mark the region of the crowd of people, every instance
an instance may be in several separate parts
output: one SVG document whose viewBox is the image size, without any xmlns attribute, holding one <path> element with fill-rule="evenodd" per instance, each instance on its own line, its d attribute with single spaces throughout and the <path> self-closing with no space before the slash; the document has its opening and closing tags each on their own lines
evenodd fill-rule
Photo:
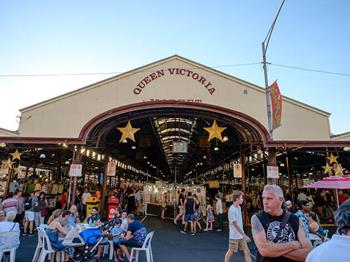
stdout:
<svg viewBox="0 0 350 262">
<path fill-rule="evenodd" d="M 19 236 L 21 231 L 23 236 L 33 236 L 42 224 L 48 227 L 45 230 L 50 241 L 52 247 L 56 252 L 56 260 L 60 261 L 60 251 L 64 251 L 66 255 L 65 260 L 73 259 L 75 248 L 64 245 L 63 240 L 76 225 L 80 223 L 97 226 L 101 226 L 109 220 L 113 220 L 113 227 L 104 238 L 102 245 L 98 247 L 95 257 L 99 258 L 103 252 L 104 245 L 108 244 L 108 239 L 113 240 L 115 253 L 115 261 L 128 261 L 130 258 L 128 247 L 141 247 L 147 235 L 147 231 L 144 225 L 139 221 L 135 219 L 135 215 L 142 214 L 141 201 L 142 197 L 140 188 L 127 187 L 123 189 L 119 188 L 109 192 L 109 196 L 117 200 L 115 203 L 118 207 L 112 218 L 105 215 L 105 220 L 99 210 L 107 210 L 107 207 L 92 207 L 90 215 L 87 215 L 87 205 L 89 200 L 92 196 L 99 198 L 100 196 L 97 190 L 93 195 L 86 187 L 82 190 L 77 190 L 76 200 L 72 203 L 68 204 L 68 198 L 66 190 L 64 190 L 55 208 L 50 211 L 44 192 L 38 190 L 25 197 L 20 190 L 10 195 L 0 203 L 0 232 L 14 231 L 18 232 L 17 241 L 19 246 Z"/>
<path fill-rule="evenodd" d="M 336 249 L 335 245 L 343 245 L 344 250 L 350 243 L 350 201 L 344 193 L 340 192 L 339 203 L 343 205 L 335 212 L 335 206 L 331 203 L 333 196 L 327 190 L 317 191 L 295 191 L 292 197 L 277 185 L 266 185 L 260 193 L 250 191 L 245 194 L 238 190 L 229 191 L 225 196 L 219 191 L 212 197 L 207 193 L 204 209 L 198 196 L 182 189 L 178 195 L 177 208 L 177 214 L 173 220 L 176 225 L 180 220 L 183 226 L 181 233 L 185 234 L 189 232 L 194 235 L 202 231 L 212 231 L 214 223 L 218 232 L 224 229 L 224 212 L 226 208 L 229 227 L 229 246 L 225 256 L 225 262 L 229 262 L 231 258 L 238 250 L 242 250 L 246 261 L 251 261 L 251 253 L 248 247 L 251 235 L 257 250 L 257 261 L 323 261 L 332 260 L 321 260 L 334 254 L 324 255 L 325 250 Z M 87 215 L 87 203 L 93 195 L 88 189 L 78 190 L 75 202 L 68 205 L 67 197 L 64 190 L 59 203 L 54 210 L 50 210 L 43 191 L 35 191 L 25 198 L 20 190 L 2 201 L 0 205 L 0 232 L 18 232 L 18 246 L 20 231 L 25 236 L 33 236 L 37 228 L 46 223 L 47 227 L 46 232 L 54 250 L 66 252 L 66 260 L 73 258 L 75 252 L 74 248 L 63 244 L 63 239 L 77 224 L 82 223 L 99 226 L 111 219 L 115 222 L 113 227 L 97 250 L 95 255 L 98 259 L 103 253 L 104 245 L 108 243 L 107 239 L 113 240 L 115 261 L 129 261 L 130 257 L 128 248 L 141 247 L 147 235 L 147 230 L 141 222 L 134 218 L 142 213 L 142 192 L 141 188 L 128 187 L 123 189 L 117 189 L 109 191 L 109 196 L 117 200 L 118 208 L 112 218 L 100 215 L 100 210 L 107 210 L 107 206 L 91 208 L 91 214 Z M 329 221 L 329 212 L 331 212 L 338 230 L 330 241 L 327 231 L 321 225 L 320 217 L 326 217 L 325 221 Z M 244 221 L 248 217 L 251 222 L 251 233 L 244 226 Z M 316 238 L 325 243 L 314 249 L 312 243 Z M 163 220 L 167 202 L 166 198 L 161 204 Z M 336 258 L 344 257 L 349 258 L 347 253 L 339 251 Z M 93 196 L 99 197 L 98 190 Z"/>
</svg>

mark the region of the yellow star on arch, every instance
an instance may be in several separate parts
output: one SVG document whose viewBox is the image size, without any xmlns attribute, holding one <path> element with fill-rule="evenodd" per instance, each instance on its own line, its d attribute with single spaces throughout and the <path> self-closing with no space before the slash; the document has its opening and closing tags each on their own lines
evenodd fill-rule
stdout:
<svg viewBox="0 0 350 262">
<path fill-rule="evenodd" d="M 346 169 L 342 168 L 342 165 L 341 164 L 337 164 L 335 165 L 334 166 L 334 171 L 336 176 L 343 176 L 343 171 Z"/>
<path fill-rule="evenodd" d="M 20 159 L 20 158 L 22 154 L 23 153 L 21 153 L 16 149 L 17 150 L 13 153 L 10 153 L 11 156 L 12 154 L 12 160 L 18 159 L 19 161 Z"/>
<path fill-rule="evenodd" d="M 18 167 L 14 169 L 14 174 L 18 174 L 22 172 L 22 168 L 20 167 Z"/>
<path fill-rule="evenodd" d="M 333 175 L 332 166 L 331 166 L 327 163 L 326 162 L 326 166 L 322 166 L 323 170 L 324 168 L 324 173 L 330 175 L 328 176 L 332 176 Z"/>
<path fill-rule="evenodd" d="M 336 156 L 331 153 L 331 155 L 326 158 L 329 160 L 329 164 L 331 165 L 333 163 L 338 163 L 337 160 L 338 156 Z"/>
<path fill-rule="evenodd" d="M 5 168 L 8 169 L 12 169 L 12 167 L 14 163 L 13 160 L 12 162 L 10 158 L 8 158 L 8 159 L 5 163 Z"/>
<path fill-rule="evenodd" d="M 126 126 L 124 127 L 118 127 L 118 129 L 122 134 L 121 138 L 119 142 L 119 143 L 127 139 L 129 139 L 135 142 L 134 134 L 141 129 L 139 128 L 133 128 L 130 121 L 128 121 Z"/>
<path fill-rule="evenodd" d="M 216 138 L 222 142 L 223 140 L 222 136 L 222 132 L 227 128 L 225 127 L 219 127 L 217 124 L 216 120 L 215 119 L 211 127 L 208 127 L 204 128 L 209 134 L 208 142 L 209 141 L 215 138 Z"/>
</svg>

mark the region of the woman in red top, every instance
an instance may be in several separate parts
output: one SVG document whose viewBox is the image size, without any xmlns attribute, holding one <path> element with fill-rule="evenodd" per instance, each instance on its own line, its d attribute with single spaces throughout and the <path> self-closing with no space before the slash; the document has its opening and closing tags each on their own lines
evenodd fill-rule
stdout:
<svg viewBox="0 0 350 262">
<path fill-rule="evenodd" d="M 62 209 L 66 209 L 67 205 L 68 194 L 66 189 L 65 191 L 64 189 L 64 193 L 63 191 L 60 201 L 61 207 Z"/>
</svg>

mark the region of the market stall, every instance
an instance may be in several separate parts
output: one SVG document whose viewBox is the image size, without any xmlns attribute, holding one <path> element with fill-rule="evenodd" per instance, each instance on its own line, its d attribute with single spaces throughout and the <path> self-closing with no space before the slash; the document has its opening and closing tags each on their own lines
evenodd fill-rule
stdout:
<svg viewBox="0 0 350 262">
<path fill-rule="evenodd" d="M 187 192 L 192 192 L 192 195 L 196 194 L 201 204 L 200 208 L 203 214 L 205 213 L 206 203 L 205 201 L 206 197 L 206 189 L 204 186 L 196 185 L 179 185 L 175 186 L 174 184 L 163 183 L 158 181 L 154 184 L 145 184 L 143 189 L 145 214 L 152 216 L 161 216 L 162 207 L 166 207 L 165 214 L 165 218 L 172 219 L 175 217 L 176 210 L 177 206 L 177 200 L 182 188 Z"/>
</svg>

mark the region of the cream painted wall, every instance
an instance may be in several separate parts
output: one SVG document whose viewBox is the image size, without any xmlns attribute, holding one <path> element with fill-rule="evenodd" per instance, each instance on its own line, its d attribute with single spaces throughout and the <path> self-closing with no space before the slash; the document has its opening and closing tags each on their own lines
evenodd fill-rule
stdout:
<svg viewBox="0 0 350 262">
<path fill-rule="evenodd" d="M 94 117 L 104 112 L 124 105 L 157 99 L 187 99 L 200 100 L 204 103 L 226 107 L 246 114 L 254 118 L 266 127 L 267 123 L 265 100 L 265 95 L 262 89 L 250 84 L 175 56 L 116 77 L 50 100 L 22 110 L 22 120 L 19 127 L 20 136 L 31 137 L 49 137 L 76 138 L 85 124 Z M 283 106 L 282 126 L 275 131 L 274 140 L 330 140 L 329 120 L 327 114 L 288 99 L 284 99 Z M 189 77 L 180 75 L 170 75 L 166 68 L 186 68 L 203 76 L 215 87 L 215 92 L 211 95 L 203 84 Z M 155 79 L 143 88 L 142 92 L 138 95 L 134 94 L 133 90 L 142 79 L 153 72 L 164 68 L 165 76 Z"/>
<path fill-rule="evenodd" d="M 350 141 L 350 132 L 347 133 L 338 135 L 331 138 L 332 141 Z"/>
<path fill-rule="evenodd" d="M 0 136 L 14 136 L 18 135 L 16 133 L 9 130 L 8 130 L 1 128 L 0 129 Z"/>
</svg>

